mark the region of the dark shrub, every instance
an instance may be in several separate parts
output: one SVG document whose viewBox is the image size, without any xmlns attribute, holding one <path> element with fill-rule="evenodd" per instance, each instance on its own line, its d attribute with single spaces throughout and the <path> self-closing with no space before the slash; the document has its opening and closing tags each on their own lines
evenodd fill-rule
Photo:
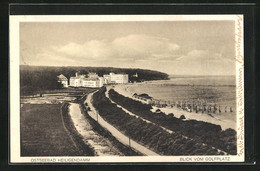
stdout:
<svg viewBox="0 0 260 171">
<path fill-rule="evenodd" d="M 222 135 L 225 136 L 236 136 L 236 131 L 230 128 L 229 128 L 224 131 L 222 131 Z"/>
<path fill-rule="evenodd" d="M 157 113 L 162 111 L 159 109 L 156 110 Z"/>
<path fill-rule="evenodd" d="M 175 114 L 171 113 L 169 114 L 168 115 L 168 116 L 173 117 L 175 116 L 173 115 Z"/>
<path fill-rule="evenodd" d="M 183 114 L 182 116 L 181 114 L 180 119 L 186 119 L 186 118 Z"/>
</svg>

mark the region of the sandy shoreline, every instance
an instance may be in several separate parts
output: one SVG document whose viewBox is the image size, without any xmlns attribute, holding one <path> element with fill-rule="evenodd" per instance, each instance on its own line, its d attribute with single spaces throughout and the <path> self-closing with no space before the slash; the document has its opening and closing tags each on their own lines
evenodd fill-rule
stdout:
<svg viewBox="0 0 260 171">
<path fill-rule="evenodd" d="M 171 108 L 169 107 L 163 108 L 153 107 L 152 111 L 157 111 L 155 110 L 159 109 L 166 114 L 173 113 L 175 117 L 179 118 L 182 114 L 183 115 L 186 117 L 186 120 L 195 120 L 207 122 L 218 125 L 220 125 L 223 130 L 230 128 L 236 130 L 236 122 L 234 121 L 229 120 L 221 118 L 218 114 L 214 115 L 215 116 L 203 113 L 205 114 L 200 113 L 190 112 L 189 112 L 179 109 L 175 107 Z M 132 99 L 140 101 L 144 103 L 146 103 L 144 101 L 137 99 L 136 99 L 132 97 L 134 93 L 135 92 L 131 92 L 127 89 L 132 85 L 130 84 L 124 84 L 120 85 L 116 85 L 112 87 L 120 94 L 126 97 L 132 98 Z M 144 83 L 136 83 L 139 84 L 146 84 Z"/>
</svg>

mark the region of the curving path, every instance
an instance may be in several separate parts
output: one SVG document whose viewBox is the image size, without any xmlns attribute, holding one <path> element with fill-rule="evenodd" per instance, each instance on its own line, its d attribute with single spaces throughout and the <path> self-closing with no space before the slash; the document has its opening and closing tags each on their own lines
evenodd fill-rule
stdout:
<svg viewBox="0 0 260 171">
<path fill-rule="evenodd" d="M 120 151 L 113 147 L 113 145 L 105 138 L 94 132 L 92 127 L 88 121 L 81 112 L 80 107 L 78 103 L 70 103 L 69 109 L 69 113 L 73 123 L 76 129 L 83 138 L 83 140 L 85 143 L 93 148 L 97 156 L 118 156 L 123 155 Z"/>
<path fill-rule="evenodd" d="M 93 94 L 97 91 L 90 93 L 89 93 L 84 103 L 87 103 L 91 110 L 92 111 L 88 111 L 88 114 L 95 120 L 103 127 L 107 129 L 110 133 L 122 143 L 126 145 L 130 145 L 131 147 L 132 148 L 141 153 L 148 156 L 158 156 L 160 155 L 152 151 L 140 144 L 131 139 L 131 140 L 114 127 L 103 119 L 98 113 L 97 111 L 92 104 L 92 102 Z"/>
</svg>

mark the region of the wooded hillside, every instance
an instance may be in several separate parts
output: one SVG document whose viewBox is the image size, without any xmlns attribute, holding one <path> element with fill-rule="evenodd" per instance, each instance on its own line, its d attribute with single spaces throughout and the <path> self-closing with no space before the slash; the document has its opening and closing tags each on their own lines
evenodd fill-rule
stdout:
<svg viewBox="0 0 260 171">
<path fill-rule="evenodd" d="M 37 92 L 47 90 L 58 89 L 62 87 L 60 83 L 57 82 L 57 76 L 61 74 L 65 75 L 68 79 L 72 76 L 75 76 L 75 72 L 79 72 L 81 74 L 87 74 L 90 72 L 96 72 L 99 76 L 103 76 L 103 74 L 107 74 L 111 72 L 118 73 L 124 73 L 129 75 L 129 81 L 131 82 L 135 81 L 139 82 L 142 81 L 159 80 L 163 80 L 168 79 L 168 74 L 156 71 L 151 70 L 137 69 L 122 68 L 102 67 L 60 67 L 40 66 L 36 66 L 20 65 L 20 81 L 21 95 L 28 95 L 33 94 Z M 137 78 L 132 75 L 138 74 Z"/>
</svg>

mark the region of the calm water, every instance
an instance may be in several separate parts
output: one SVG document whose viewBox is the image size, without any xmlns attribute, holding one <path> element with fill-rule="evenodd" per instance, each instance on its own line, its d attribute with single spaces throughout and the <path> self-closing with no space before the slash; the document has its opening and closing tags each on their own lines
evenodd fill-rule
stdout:
<svg viewBox="0 0 260 171">
<path fill-rule="evenodd" d="M 189 102 L 196 101 L 205 101 L 209 103 L 221 105 L 222 111 L 224 111 L 225 106 L 228 106 L 228 109 L 232 108 L 235 112 L 228 112 L 226 113 L 222 112 L 220 115 L 225 115 L 225 118 L 235 120 L 235 113 L 236 103 L 235 99 L 236 95 L 235 76 L 221 76 L 215 77 L 209 76 L 211 77 L 173 77 L 169 80 L 151 81 L 139 84 L 135 84 L 128 86 L 127 90 L 133 93 L 141 94 L 142 93 L 146 93 L 156 99 L 164 100 L 169 101 L 191 101 Z"/>
</svg>

